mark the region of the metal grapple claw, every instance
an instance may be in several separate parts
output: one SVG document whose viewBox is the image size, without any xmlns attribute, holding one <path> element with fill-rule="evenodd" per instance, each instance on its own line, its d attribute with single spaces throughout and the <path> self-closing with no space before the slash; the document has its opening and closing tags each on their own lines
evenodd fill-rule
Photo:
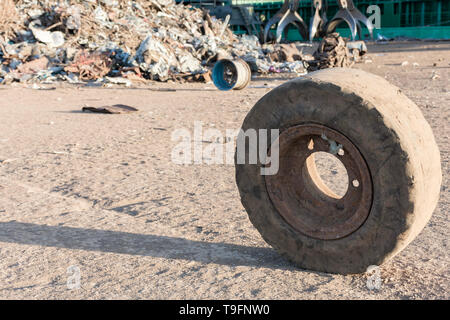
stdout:
<svg viewBox="0 0 450 320">
<path fill-rule="evenodd" d="M 362 30 L 360 23 L 364 23 L 369 31 L 371 38 L 373 38 L 373 26 L 369 19 L 362 14 L 355 6 L 352 0 L 337 0 L 339 9 L 335 16 L 328 23 L 326 27 L 326 34 L 333 32 L 336 28 L 342 21 L 346 22 L 349 27 L 351 31 L 352 38 L 354 41 L 358 33 L 361 39 Z"/>
<path fill-rule="evenodd" d="M 276 15 L 272 16 L 266 24 L 264 28 L 264 43 L 266 43 L 268 39 L 268 36 L 271 26 L 279 22 L 283 16 L 283 14 L 281 14 L 281 9 Z"/>
<path fill-rule="evenodd" d="M 353 3 L 353 0 L 347 0 L 349 4 L 349 8 L 350 12 L 353 17 L 357 22 L 357 26 L 359 27 L 359 31 L 360 35 L 362 35 L 361 28 L 359 22 L 363 23 L 367 28 L 369 32 L 371 39 L 373 39 L 373 31 L 374 27 L 370 20 L 355 7 Z"/>
<path fill-rule="evenodd" d="M 327 22 L 326 12 L 327 8 L 327 0 L 314 0 L 312 4 L 312 10 L 313 14 L 310 20 L 309 33 L 309 39 L 311 42 L 315 36 L 319 37 L 324 35 L 324 28 Z"/>
<path fill-rule="evenodd" d="M 301 17 L 297 12 L 299 5 L 300 0 L 285 0 L 280 10 L 271 18 L 269 20 L 265 26 L 264 33 L 264 42 L 267 42 L 268 36 L 271 26 L 278 22 L 276 33 L 276 42 L 280 42 L 284 29 L 291 23 L 295 25 L 304 39 L 308 39 L 308 28 L 307 26 Z"/>
<path fill-rule="evenodd" d="M 280 42 L 282 37 L 282 34 L 285 28 L 291 23 L 295 25 L 299 31 L 304 40 L 308 38 L 308 31 L 307 26 L 299 14 L 295 11 L 292 12 L 289 12 L 284 15 L 279 24 L 277 28 L 276 35 L 276 42 Z"/>
</svg>

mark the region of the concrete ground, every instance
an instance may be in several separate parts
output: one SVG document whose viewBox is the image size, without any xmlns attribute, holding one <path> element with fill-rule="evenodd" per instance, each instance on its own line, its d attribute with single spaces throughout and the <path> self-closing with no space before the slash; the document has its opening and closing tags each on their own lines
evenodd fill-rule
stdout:
<svg viewBox="0 0 450 320">
<path fill-rule="evenodd" d="M 283 82 L 279 79 L 253 81 L 250 88 L 234 92 L 219 92 L 210 84 L 153 84 L 147 88 L 131 89 L 119 88 L 59 87 L 54 90 L 38 90 L 21 87 L 0 87 L 0 298 L 7 299 L 341 299 L 449 299 L 449 171 L 449 94 L 450 42 L 404 42 L 368 46 L 370 62 L 354 66 L 382 76 L 397 86 L 418 105 L 431 125 L 441 152 L 444 179 L 440 201 L 429 223 L 418 237 L 402 252 L 381 268 L 382 286 L 373 292 L 366 287 L 367 275 L 334 275 L 298 269 L 282 258 L 266 244 L 249 221 L 240 201 L 234 178 L 234 166 L 226 164 L 177 165 L 171 161 L 171 152 L 176 142 L 171 140 L 172 131 L 182 128 L 192 131 L 195 121 L 202 121 L 204 129 L 215 128 L 224 133 L 226 129 L 238 129 L 247 113 L 257 100 L 275 85 Z M 108 115 L 79 112 L 84 105 L 100 106 L 121 103 L 137 107 L 140 111 L 132 114 Z"/>
</svg>

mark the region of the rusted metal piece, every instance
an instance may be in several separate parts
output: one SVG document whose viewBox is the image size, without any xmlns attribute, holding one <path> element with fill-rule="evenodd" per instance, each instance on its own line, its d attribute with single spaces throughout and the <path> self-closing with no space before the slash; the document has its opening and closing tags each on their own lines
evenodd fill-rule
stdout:
<svg viewBox="0 0 450 320">
<path fill-rule="evenodd" d="M 46 70 L 49 64 L 49 60 L 46 56 L 42 57 L 20 65 L 14 73 L 21 74 L 33 74 L 38 72 L 42 70 Z"/>
<path fill-rule="evenodd" d="M 96 113 L 115 114 L 129 113 L 138 111 L 139 110 L 133 107 L 121 104 L 117 104 L 115 105 L 99 107 L 92 107 L 86 106 L 82 108 L 83 112 L 87 111 Z"/>
<path fill-rule="evenodd" d="M 280 215 L 296 230 L 306 235 L 317 239 L 330 240 L 342 238 L 347 236 L 358 229 L 368 217 L 372 203 L 372 187 L 371 174 L 365 161 L 358 149 L 350 140 L 340 133 L 326 126 L 317 124 L 304 124 L 291 127 L 283 131 L 278 138 L 279 148 L 279 170 L 277 174 L 265 176 L 266 186 L 271 200 Z M 331 153 L 337 157 L 343 164 L 347 171 L 349 182 L 347 191 L 343 197 L 339 197 L 324 184 L 317 172 L 312 154 L 319 151 Z"/>
<path fill-rule="evenodd" d="M 79 74 L 79 79 L 85 81 L 92 80 L 96 80 L 105 76 L 111 71 L 112 61 L 111 57 L 106 53 L 100 53 L 96 52 L 90 53 L 86 51 L 83 51 L 75 57 L 74 62 L 70 65 L 64 68 L 65 71 Z"/>
</svg>

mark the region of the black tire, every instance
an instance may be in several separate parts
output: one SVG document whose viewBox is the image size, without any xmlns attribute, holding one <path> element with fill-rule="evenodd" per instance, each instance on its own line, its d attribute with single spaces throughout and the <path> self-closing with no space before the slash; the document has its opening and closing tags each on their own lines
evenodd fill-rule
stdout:
<svg viewBox="0 0 450 320">
<path fill-rule="evenodd" d="M 442 176 L 440 162 L 440 155 L 432 131 L 418 107 L 397 88 L 382 78 L 359 70 L 336 68 L 315 72 L 301 78 L 290 81 L 274 89 L 259 100 L 245 118 L 242 129 L 280 129 L 280 134 L 289 128 L 302 124 L 320 124 L 340 133 L 349 139 L 358 149 L 366 163 L 371 175 L 372 198 L 367 217 L 357 230 L 339 239 L 318 239 L 300 232 L 282 217 L 271 199 L 266 183 L 266 178 L 260 172 L 261 164 L 236 164 L 236 179 L 242 202 L 253 224 L 269 244 L 299 267 L 318 271 L 343 274 L 364 272 L 371 265 L 380 265 L 399 252 L 418 235 L 432 215 L 438 201 Z"/>
</svg>

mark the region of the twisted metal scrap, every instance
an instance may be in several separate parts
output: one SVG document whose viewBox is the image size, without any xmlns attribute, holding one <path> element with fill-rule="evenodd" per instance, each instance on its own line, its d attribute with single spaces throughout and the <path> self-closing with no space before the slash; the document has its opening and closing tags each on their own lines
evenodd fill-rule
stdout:
<svg viewBox="0 0 450 320">
<path fill-rule="evenodd" d="M 308 71 L 315 71 L 321 69 L 337 67 L 351 67 L 354 63 L 354 59 L 352 59 L 352 55 L 347 47 L 344 39 L 337 33 L 331 33 L 323 38 L 316 51 L 313 55 L 315 60 L 309 62 Z"/>
<path fill-rule="evenodd" d="M 95 52 L 94 53 L 90 53 L 83 51 L 77 55 L 72 64 L 64 68 L 65 71 L 74 73 L 79 74 L 79 79 L 85 81 L 92 80 L 96 80 L 102 78 L 106 75 L 111 71 L 112 60 L 110 58 L 108 54 Z"/>
</svg>

